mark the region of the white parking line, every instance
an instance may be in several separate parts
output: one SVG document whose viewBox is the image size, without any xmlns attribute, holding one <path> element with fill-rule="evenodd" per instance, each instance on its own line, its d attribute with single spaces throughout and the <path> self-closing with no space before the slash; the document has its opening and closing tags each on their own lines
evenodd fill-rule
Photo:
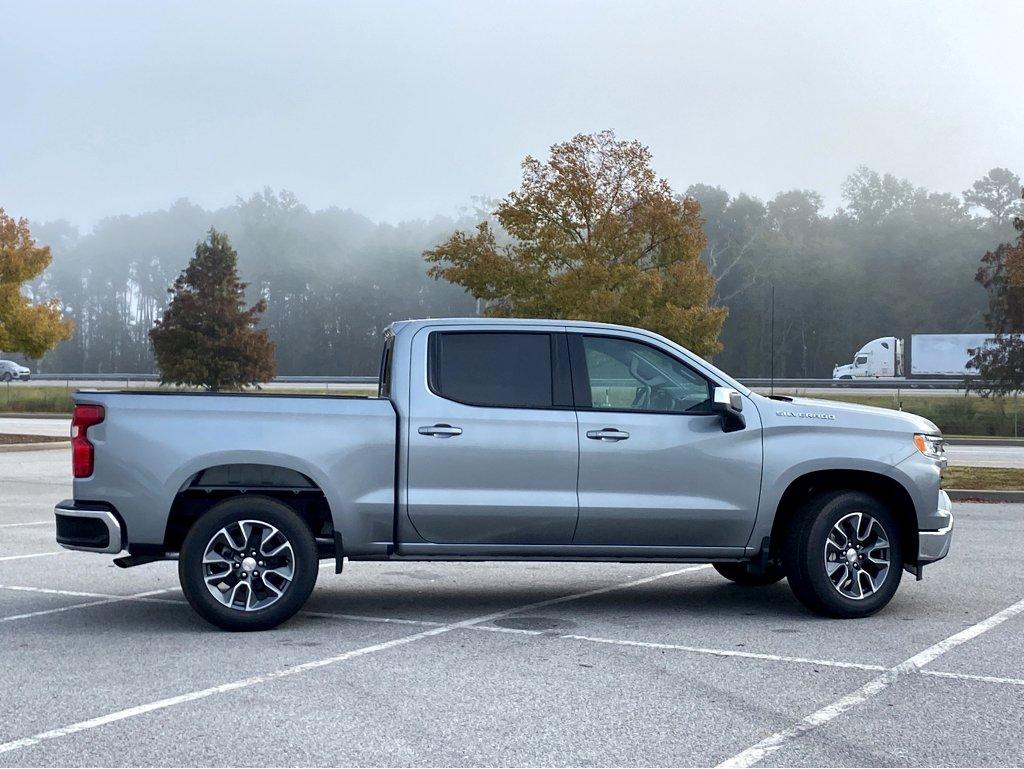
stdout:
<svg viewBox="0 0 1024 769">
<path fill-rule="evenodd" d="M 75 597 L 110 598 L 117 596 L 109 594 L 42 588 L 32 586 L 6 585 L 0 584 L 0 589 L 25 592 L 30 592 Z"/>
<path fill-rule="evenodd" d="M 44 520 L 42 521 L 37 521 L 17 523 L 0 524 L 0 528 L 25 527 L 25 526 L 54 525 L 54 520 Z"/>
<path fill-rule="evenodd" d="M 49 556 L 62 555 L 70 551 L 63 550 L 61 551 L 53 551 L 41 553 L 5 556 L 0 556 L 0 561 L 7 561 L 32 558 Z"/>
<path fill-rule="evenodd" d="M 614 639 L 567 634 L 558 636 L 559 638 L 585 641 L 595 643 L 637 647 L 654 649 L 675 650 L 721 657 L 730 657 L 756 659 L 768 661 L 808 664 L 825 667 L 846 668 L 875 671 L 886 670 L 884 666 L 878 665 L 788 656 L 733 650 L 728 650 L 661 643 Z"/>
<path fill-rule="evenodd" d="M 90 607 L 100 605 L 125 601 L 142 600 L 152 596 L 167 593 L 179 588 L 166 588 L 125 596 L 117 596 L 56 608 L 0 617 L 0 622 L 6 622 L 20 620 Z"/>
<path fill-rule="evenodd" d="M 986 632 L 1024 611 L 1024 599 L 993 615 L 939 642 L 895 666 L 851 693 L 809 715 L 785 730 L 772 734 L 749 748 L 719 764 L 718 767 L 751 767 L 801 735 L 829 722 L 889 687 L 903 676 L 915 672 L 952 649 Z"/>
<path fill-rule="evenodd" d="M 559 604 L 633 587 L 685 573 L 707 568 L 707 564 L 683 568 L 643 578 L 583 592 L 523 605 L 505 610 L 446 624 L 385 642 L 355 649 L 330 657 L 279 669 L 266 674 L 254 676 L 136 706 L 33 735 L 0 744 L 0 754 L 35 745 L 41 742 L 89 730 L 152 712 L 227 692 L 249 687 L 331 665 L 355 658 L 401 646 L 423 639 L 433 637 L 461 628 L 488 622 L 525 611 Z"/>
<path fill-rule="evenodd" d="M 991 676 L 968 674 L 942 671 L 922 670 L 920 672 L 925 675 L 939 677 L 980 682 L 1024 686 L 1024 679 Z"/>
<path fill-rule="evenodd" d="M 33 586 L 7 585 L 0 584 L 0 589 L 16 591 L 49 594 L 73 597 L 82 597 L 115 599 L 119 601 L 132 601 L 174 604 L 183 604 L 187 602 L 183 600 L 151 597 L 146 594 L 136 594 L 125 596 L 124 595 L 43 588 Z M 164 592 L 177 590 L 179 588 L 169 588 Z M 90 603 L 89 606 L 98 605 L 98 603 Z"/>
<path fill-rule="evenodd" d="M 370 622 L 377 623 L 411 625 L 417 626 L 434 627 L 442 626 L 447 623 L 433 621 L 383 617 L 375 616 L 340 613 L 314 611 L 303 611 L 300 615 L 308 617 Z"/>
</svg>

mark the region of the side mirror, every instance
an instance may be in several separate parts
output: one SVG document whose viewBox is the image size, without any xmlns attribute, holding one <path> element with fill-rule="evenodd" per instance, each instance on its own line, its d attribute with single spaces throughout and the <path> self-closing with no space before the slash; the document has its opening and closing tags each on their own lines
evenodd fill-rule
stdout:
<svg viewBox="0 0 1024 769">
<path fill-rule="evenodd" d="M 742 414 L 743 403 L 741 394 L 735 389 L 727 387 L 714 387 L 711 407 L 714 413 L 721 415 L 722 419 L 722 428 L 724 432 L 731 432 L 745 428 L 745 419 Z"/>
</svg>

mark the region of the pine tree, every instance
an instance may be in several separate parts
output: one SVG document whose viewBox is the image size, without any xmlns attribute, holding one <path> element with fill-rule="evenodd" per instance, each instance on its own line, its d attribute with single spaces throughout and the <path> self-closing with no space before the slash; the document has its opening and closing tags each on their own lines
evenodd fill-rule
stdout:
<svg viewBox="0 0 1024 769">
<path fill-rule="evenodd" d="M 163 316 L 149 333 L 163 383 L 200 386 L 210 390 L 235 389 L 272 379 L 276 375 L 275 347 L 266 330 L 256 329 L 259 318 L 266 308 L 264 299 L 246 310 L 244 293 L 247 284 L 240 281 L 237 270 L 237 254 L 226 235 L 211 228 L 207 241 L 197 244 L 194 257 L 169 290 L 171 300 Z"/>
</svg>

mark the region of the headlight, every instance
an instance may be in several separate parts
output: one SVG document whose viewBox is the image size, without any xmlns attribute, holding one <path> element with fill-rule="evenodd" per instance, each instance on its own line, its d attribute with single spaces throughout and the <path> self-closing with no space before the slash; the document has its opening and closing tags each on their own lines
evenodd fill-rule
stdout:
<svg viewBox="0 0 1024 769">
<path fill-rule="evenodd" d="M 928 457 L 936 460 L 940 462 L 945 466 L 946 462 L 945 449 L 945 442 L 941 436 L 922 434 L 914 434 L 914 444 L 921 453 Z"/>
</svg>

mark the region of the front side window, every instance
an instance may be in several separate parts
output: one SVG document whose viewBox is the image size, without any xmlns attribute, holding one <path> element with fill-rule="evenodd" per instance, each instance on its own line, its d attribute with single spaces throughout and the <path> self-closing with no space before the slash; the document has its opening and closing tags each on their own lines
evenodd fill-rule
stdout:
<svg viewBox="0 0 1024 769">
<path fill-rule="evenodd" d="M 582 336 L 582 344 L 591 408 L 601 410 L 683 413 L 706 413 L 710 410 L 711 386 L 709 381 L 676 359 L 648 345 L 620 338 L 597 336 Z"/>
<path fill-rule="evenodd" d="M 429 360 L 430 388 L 436 394 L 447 399 L 475 406 L 526 408 L 551 408 L 553 404 L 552 347 L 551 335 L 546 333 L 454 332 L 433 332 L 430 338 Z"/>
<path fill-rule="evenodd" d="M 857 356 L 855 360 L 855 365 L 865 365 L 868 360 L 868 356 Z"/>
</svg>

